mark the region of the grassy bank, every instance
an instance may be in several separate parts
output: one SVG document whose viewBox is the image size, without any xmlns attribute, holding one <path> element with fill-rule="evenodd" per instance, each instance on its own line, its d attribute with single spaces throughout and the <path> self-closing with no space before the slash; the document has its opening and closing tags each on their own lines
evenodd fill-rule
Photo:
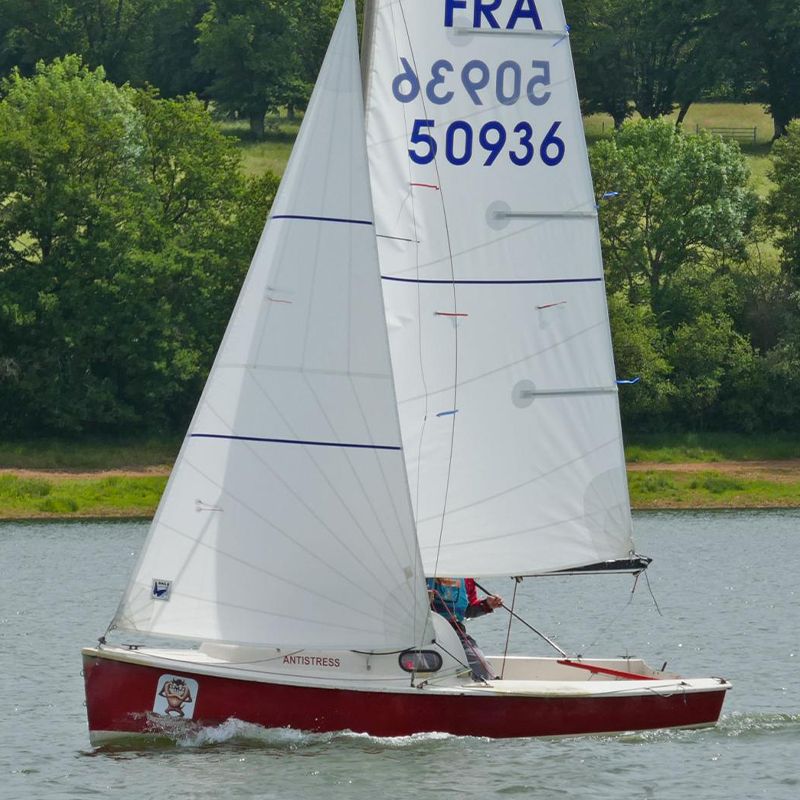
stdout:
<svg viewBox="0 0 800 800">
<path fill-rule="evenodd" d="M 637 509 L 766 508 L 800 507 L 800 476 L 795 480 L 769 480 L 740 477 L 711 470 L 697 473 L 674 472 L 666 470 L 629 473 L 629 484 L 632 506 Z"/>
<path fill-rule="evenodd" d="M 637 509 L 770 508 L 800 507 L 800 460 L 776 462 L 721 462 L 716 466 L 702 462 L 638 466 L 630 465 L 628 474 L 632 506 Z M 152 517 L 167 481 L 167 468 L 151 474 L 111 474 L 19 471 L 0 474 L 0 519 L 108 517 Z"/>
<path fill-rule="evenodd" d="M 72 477 L 27 477 L 11 474 L 2 474 L 0 478 L 0 519 L 30 518 L 113 517 L 152 517 L 167 480 L 165 475 L 140 476 Z"/>
<path fill-rule="evenodd" d="M 70 518 L 113 517 L 150 518 L 154 513 L 167 481 L 167 475 L 89 477 L 27 477 L 5 474 L 0 476 L 0 519 Z M 800 475 L 785 480 L 749 478 L 711 470 L 693 473 L 664 470 L 650 470 L 628 473 L 632 506 L 637 509 L 771 508 L 800 507 Z"/>
</svg>

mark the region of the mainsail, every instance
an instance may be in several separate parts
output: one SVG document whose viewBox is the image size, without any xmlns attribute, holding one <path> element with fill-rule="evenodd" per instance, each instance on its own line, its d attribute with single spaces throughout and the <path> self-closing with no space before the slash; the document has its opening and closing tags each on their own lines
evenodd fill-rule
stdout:
<svg viewBox="0 0 800 800">
<path fill-rule="evenodd" d="M 419 643 L 429 614 L 405 473 L 379 277 L 368 172 L 354 5 L 347 1 L 334 34 L 293 153 L 232 318 L 138 564 L 112 626 L 135 631 L 229 642 L 360 649 L 403 648 Z"/>
<path fill-rule="evenodd" d="M 367 136 L 384 294 L 407 467 L 425 573 L 447 575 L 522 575 L 571 568 L 626 556 L 632 548 L 630 513 L 595 203 L 565 19 L 560 0 L 376 0 L 366 40 Z"/>
</svg>

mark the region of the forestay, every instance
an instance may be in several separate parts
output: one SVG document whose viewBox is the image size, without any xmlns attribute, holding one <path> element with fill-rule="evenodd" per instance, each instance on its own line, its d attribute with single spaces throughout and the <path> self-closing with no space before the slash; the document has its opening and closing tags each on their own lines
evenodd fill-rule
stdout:
<svg viewBox="0 0 800 800">
<path fill-rule="evenodd" d="M 348 0 L 342 13 L 277 198 L 140 561 L 113 624 L 119 628 L 211 640 L 279 645 L 370 649 L 407 647 L 420 643 L 428 609 L 405 474 L 380 285 L 369 187 L 354 5 Z"/>
<path fill-rule="evenodd" d="M 573 567 L 626 556 L 632 547 L 630 514 L 595 203 L 564 16 L 559 0 L 376 0 L 375 25 L 367 39 L 367 134 L 383 284 L 406 460 L 425 571 L 437 575 L 521 575 Z"/>
</svg>

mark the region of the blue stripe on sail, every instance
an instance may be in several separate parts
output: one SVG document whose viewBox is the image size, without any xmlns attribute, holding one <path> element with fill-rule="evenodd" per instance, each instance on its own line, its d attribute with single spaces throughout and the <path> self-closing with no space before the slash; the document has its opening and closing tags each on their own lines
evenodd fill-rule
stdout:
<svg viewBox="0 0 800 800">
<path fill-rule="evenodd" d="M 292 215 L 287 214 L 283 215 L 274 215 L 269 218 L 272 220 L 283 219 L 304 220 L 328 222 L 350 224 L 373 226 L 373 222 L 368 220 L 364 220 L 341 218 L 324 217 L 320 216 L 300 215 Z"/>
<path fill-rule="evenodd" d="M 382 280 L 388 281 L 418 284 L 473 285 L 502 285 L 525 284 L 561 284 L 592 283 L 601 282 L 602 278 L 577 278 L 543 279 L 479 280 L 421 279 L 386 276 L 381 276 Z"/>
<path fill-rule="evenodd" d="M 378 445 L 334 442 L 324 442 L 320 441 L 271 438 L 217 434 L 197 433 L 192 433 L 189 438 L 202 438 L 257 442 L 287 444 L 314 446 L 346 448 L 369 449 L 377 450 L 400 451 L 403 449 L 399 446 Z"/>
</svg>

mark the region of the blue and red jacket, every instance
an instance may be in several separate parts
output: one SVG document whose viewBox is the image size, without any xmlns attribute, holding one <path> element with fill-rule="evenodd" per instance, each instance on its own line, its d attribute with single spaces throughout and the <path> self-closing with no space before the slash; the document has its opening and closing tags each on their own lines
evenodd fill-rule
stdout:
<svg viewBox="0 0 800 800">
<path fill-rule="evenodd" d="M 493 611 L 486 601 L 478 599 L 474 580 L 470 578 L 428 578 L 426 582 L 428 589 L 432 591 L 431 608 L 451 622 L 455 621 L 461 625 L 465 618 L 473 618 Z"/>
</svg>

